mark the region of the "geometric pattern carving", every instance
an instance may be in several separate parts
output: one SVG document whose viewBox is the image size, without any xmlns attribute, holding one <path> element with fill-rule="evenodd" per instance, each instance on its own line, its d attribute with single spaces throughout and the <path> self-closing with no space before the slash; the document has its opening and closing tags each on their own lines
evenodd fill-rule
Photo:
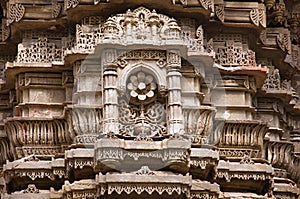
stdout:
<svg viewBox="0 0 300 199">
<path fill-rule="evenodd" d="M 221 34 L 219 35 L 214 37 L 214 47 L 216 54 L 216 62 L 223 66 L 227 66 L 231 67 L 238 66 L 248 66 L 252 67 L 256 66 L 255 53 L 251 50 L 248 49 L 248 43 L 242 35 L 238 34 Z"/>
<path fill-rule="evenodd" d="M 56 44 L 51 42 L 45 37 L 40 37 L 36 42 L 32 42 L 32 43 L 29 47 L 25 47 L 23 44 L 19 44 L 18 49 L 18 55 L 17 62 L 22 63 L 47 63 L 55 61 L 62 61 L 62 51 Z"/>
<path fill-rule="evenodd" d="M 23 41 L 18 46 L 18 51 L 17 58 L 16 62 L 21 63 L 43 63 L 62 62 L 65 54 L 68 51 L 73 47 L 74 43 L 74 38 L 67 31 L 57 32 L 38 32 L 28 31 L 23 34 Z"/>
<path fill-rule="evenodd" d="M 52 2 L 52 18 L 54 18 L 54 19 L 58 17 L 61 12 L 62 6 L 63 5 L 56 3 L 58 2 Z"/>
<path fill-rule="evenodd" d="M 280 48 L 282 51 L 286 51 L 289 55 L 291 52 L 291 44 L 289 31 L 284 31 L 286 32 L 280 33 L 277 35 L 277 43 Z"/>
<path fill-rule="evenodd" d="M 265 13 L 264 6 L 261 6 L 261 4 L 259 4 L 259 8 L 255 8 L 251 9 L 250 14 L 250 18 L 253 23 L 257 26 L 262 25 L 260 26 L 266 27 L 266 21 L 265 17 L 266 19 Z"/>
</svg>

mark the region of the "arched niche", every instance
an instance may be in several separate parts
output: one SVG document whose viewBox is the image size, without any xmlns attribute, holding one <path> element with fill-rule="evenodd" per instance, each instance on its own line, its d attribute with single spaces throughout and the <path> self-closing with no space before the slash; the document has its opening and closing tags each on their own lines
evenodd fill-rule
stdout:
<svg viewBox="0 0 300 199">
<path fill-rule="evenodd" d="M 131 75 L 138 72 L 138 71 L 142 71 L 150 74 L 154 77 L 159 87 L 163 88 L 167 88 L 167 85 L 166 72 L 164 68 L 162 69 L 155 65 L 156 64 L 151 64 L 140 61 L 139 63 L 131 64 L 130 64 L 123 69 L 120 74 L 118 80 L 117 85 L 119 90 L 123 90 L 126 89 L 126 83 L 128 79 L 130 76 Z"/>
</svg>

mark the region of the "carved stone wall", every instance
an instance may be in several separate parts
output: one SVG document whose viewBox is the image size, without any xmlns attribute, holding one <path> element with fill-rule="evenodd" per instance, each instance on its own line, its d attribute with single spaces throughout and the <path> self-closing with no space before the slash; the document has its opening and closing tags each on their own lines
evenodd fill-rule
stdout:
<svg viewBox="0 0 300 199">
<path fill-rule="evenodd" d="M 300 3 L 296 1 L 280 0 L 248 1 L 202 0 L 135 1 L 109 0 L 1 0 L 0 77 L 0 198 L 6 199 L 19 198 L 63 199 L 102 198 L 190 199 L 277 198 L 296 199 L 300 197 L 300 72 L 299 35 Z"/>
</svg>

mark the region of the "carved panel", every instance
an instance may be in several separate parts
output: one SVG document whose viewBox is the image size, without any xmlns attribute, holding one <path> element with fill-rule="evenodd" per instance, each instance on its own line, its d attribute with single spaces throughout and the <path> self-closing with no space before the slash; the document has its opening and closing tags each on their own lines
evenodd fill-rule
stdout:
<svg viewBox="0 0 300 199">
<path fill-rule="evenodd" d="M 213 41 L 214 43 L 214 49 L 216 53 L 216 62 L 222 65 L 223 66 L 231 67 L 242 66 L 246 66 L 255 67 L 256 65 L 255 54 L 252 50 L 248 49 L 248 44 L 247 37 L 246 39 L 243 35 L 237 34 L 221 34 L 219 35 L 214 37 Z"/>
<path fill-rule="evenodd" d="M 49 1 L 45 1 L 30 0 L 26 1 L 9 1 L 8 3 L 7 24 L 9 25 L 13 23 L 14 22 L 18 22 L 22 19 L 24 18 L 28 20 L 34 20 L 45 19 L 50 20 L 55 19 L 59 17 L 61 13 L 63 5 L 61 1 L 55 0 Z"/>
<path fill-rule="evenodd" d="M 180 45 L 186 45 L 190 53 L 204 53 L 203 29 L 200 25 L 196 31 L 195 19 L 179 19 L 178 24 L 176 20 L 161 14 L 157 14 L 155 10 L 151 11 L 141 6 L 133 11 L 129 10 L 125 13 L 116 15 L 105 20 L 99 17 L 95 17 L 85 18 L 82 24 L 76 26 L 76 42 L 75 49 L 80 52 L 89 53 L 93 52 L 96 45 L 103 43 L 111 43 L 113 44 L 118 43 L 124 45 L 137 44 L 162 45 L 167 45 L 171 44 Z M 93 23 L 89 23 L 90 20 Z"/>
<path fill-rule="evenodd" d="M 17 62 L 22 63 L 46 63 L 56 61 L 62 61 L 62 54 L 61 50 L 55 43 L 49 42 L 47 38 L 43 37 L 40 37 L 37 41 L 33 43 L 28 47 L 26 48 L 23 44 L 19 44 L 18 49 L 18 55 Z"/>
<path fill-rule="evenodd" d="M 62 62 L 66 51 L 71 48 L 72 42 L 72 38 L 70 35 L 66 35 L 66 33 L 57 33 L 53 32 L 52 34 L 39 32 L 25 32 L 23 42 L 18 45 L 18 49 L 17 62 L 22 63 L 43 63 Z"/>
<path fill-rule="evenodd" d="M 265 81 L 264 86 L 263 84 L 262 89 L 266 90 L 271 89 L 277 90 L 281 89 L 281 82 L 280 77 L 279 70 L 271 66 L 270 65 L 268 72 L 268 76 L 266 80 Z"/>
<path fill-rule="evenodd" d="M 242 158 L 246 156 L 248 156 L 252 158 L 259 158 L 260 156 L 260 150 L 247 149 L 237 148 L 225 148 L 219 147 L 218 152 L 219 150 L 219 155 L 220 157 L 235 158 Z"/>
<path fill-rule="evenodd" d="M 64 176 L 65 169 L 64 168 L 64 161 L 63 161 L 56 159 L 51 160 L 53 161 L 45 160 L 43 162 L 38 158 L 34 155 L 31 155 L 17 160 L 13 162 L 7 162 L 3 169 L 4 173 L 4 175 L 8 183 L 10 182 L 13 183 L 17 180 L 23 179 L 27 177 L 28 178 L 33 181 L 38 180 L 36 179 L 41 179 L 55 181 L 56 177 L 63 178 Z M 27 189 L 22 192 L 24 193 L 32 193 L 38 191 L 31 185 L 29 185 Z M 23 182 L 24 184 L 29 182 L 23 181 Z"/>
<path fill-rule="evenodd" d="M 91 134 L 98 134 L 100 133 L 102 129 L 101 130 L 102 117 L 102 113 L 101 109 L 90 109 L 78 108 L 73 109 L 72 114 L 73 127 L 76 133 L 76 134 L 80 135 Z"/>
<path fill-rule="evenodd" d="M 223 178 L 228 182 L 232 181 L 230 180 L 232 179 L 247 180 L 264 181 L 272 179 L 271 174 L 248 173 L 244 173 L 232 172 L 231 173 L 224 171 L 218 171 L 217 176 L 218 174 L 218 178 Z"/>
<path fill-rule="evenodd" d="M 198 110 L 190 109 L 192 110 L 185 109 L 183 110 L 184 120 L 184 131 L 187 132 L 187 135 L 190 135 L 192 140 L 193 145 L 200 145 L 206 143 L 207 139 L 206 141 L 207 136 L 211 133 L 213 122 L 214 113 L 213 110 Z"/>
<path fill-rule="evenodd" d="M 123 170 L 127 168 L 128 160 L 136 162 L 136 166 L 140 164 L 146 159 L 151 159 L 151 162 L 148 162 L 147 165 L 152 166 L 163 168 L 166 167 L 171 167 L 176 165 L 179 166 L 176 171 L 182 172 L 186 171 L 188 163 L 190 156 L 189 150 L 190 146 L 190 141 L 178 138 L 165 139 L 159 142 L 147 139 L 136 140 L 132 141 L 128 141 L 114 137 L 109 138 L 103 138 L 97 141 L 95 145 L 95 159 L 97 168 L 102 168 L 106 165 L 110 167 L 110 168 Z M 131 169 L 134 167 L 130 165 Z M 145 146 L 142 149 L 141 146 Z"/>
</svg>

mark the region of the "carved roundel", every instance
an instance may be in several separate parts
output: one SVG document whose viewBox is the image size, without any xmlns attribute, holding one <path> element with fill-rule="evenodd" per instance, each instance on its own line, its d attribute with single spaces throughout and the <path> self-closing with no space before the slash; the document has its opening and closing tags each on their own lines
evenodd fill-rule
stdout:
<svg viewBox="0 0 300 199">
<path fill-rule="evenodd" d="M 146 104 L 151 101 L 154 97 L 157 89 L 157 85 L 155 81 L 155 78 L 150 74 L 146 73 L 142 71 L 140 71 L 136 73 L 131 75 L 128 80 L 126 85 L 131 99 L 133 99 L 133 102 L 144 104 Z"/>
</svg>

